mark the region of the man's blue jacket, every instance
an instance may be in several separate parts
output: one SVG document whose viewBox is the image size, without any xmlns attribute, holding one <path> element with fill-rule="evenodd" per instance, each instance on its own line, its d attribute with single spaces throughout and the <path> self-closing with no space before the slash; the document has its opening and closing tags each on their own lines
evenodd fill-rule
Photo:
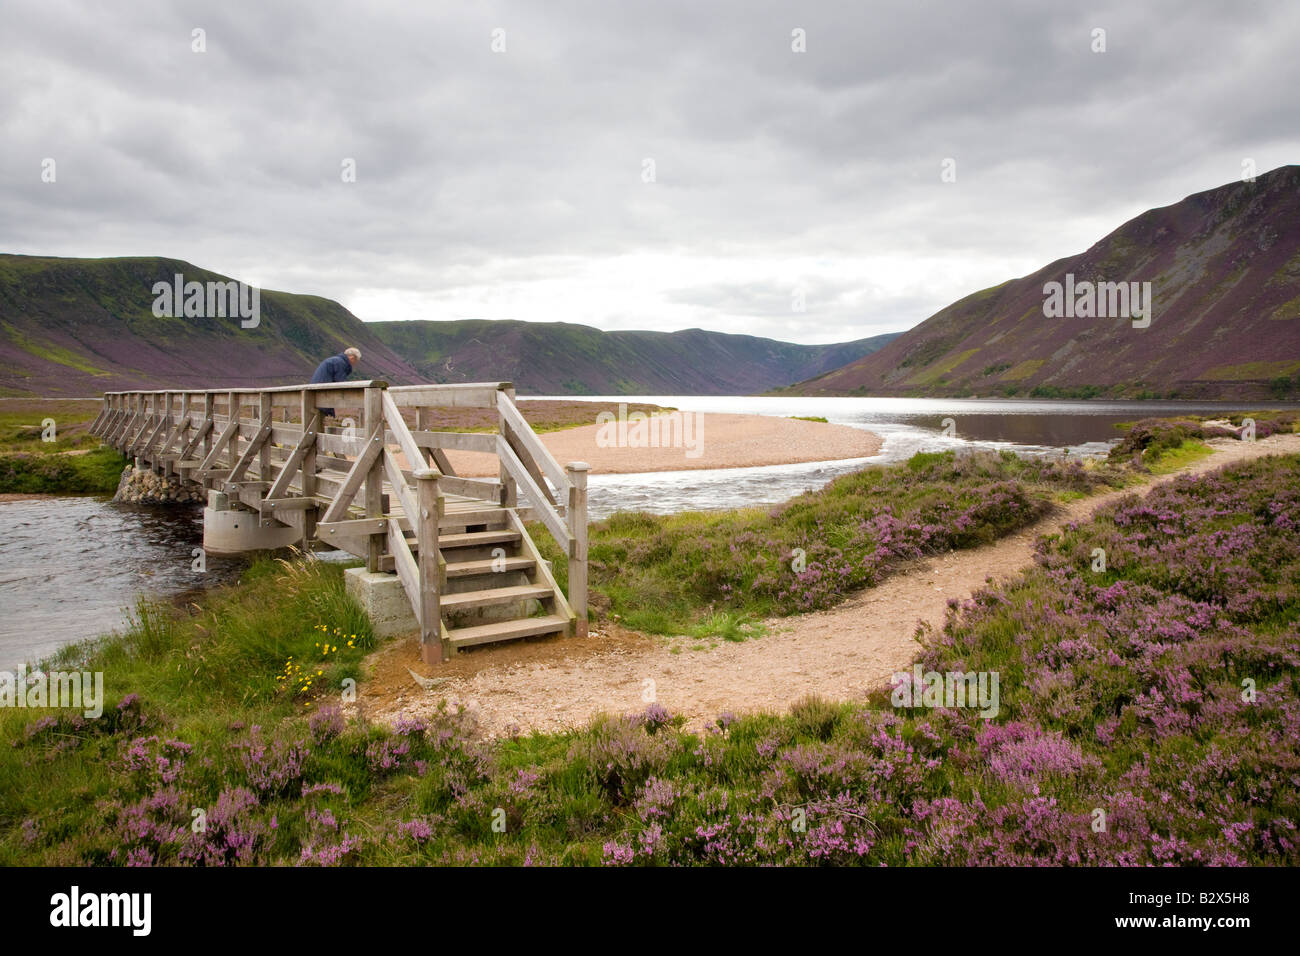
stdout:
<svg viewBox="0 0 1300 956">
<path fill-rule="evenodd" d="M 318 367 L 310 380 L 310 384 L 319 384 L 345 381 L 352 372 L 352 367 L 345 354 L 338 354 L 323 361 Z"/>
</svg>

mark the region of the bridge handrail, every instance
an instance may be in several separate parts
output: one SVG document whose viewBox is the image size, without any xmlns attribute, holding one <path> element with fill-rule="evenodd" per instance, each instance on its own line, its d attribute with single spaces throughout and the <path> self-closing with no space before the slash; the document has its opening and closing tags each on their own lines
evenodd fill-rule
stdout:
<svg viewBox="0 0 1300 956">
<path fill-rule="evenodd" d="M 567 557 L 569 570 L 568 604 L 585 634 L 587 611 L 587 465 L 577 461 L 561 467 L 516 406 L 511 382 L 390 386 L 383 380 L 256 388 L 186 388 L 105 391 L 104 404 L 90 431 L 141 462 L 202 482 L 205 488 L 221 490 L 259 512 L 262 521 L 280 521 L 300 529 L 306 541 L 317 539 L 318 522 L 337 539 L 357 536 L 369 570 L 376 571 L 387 551 L 420 621 L 423 642 L 446 640 L 439 607 L 440 569 L 444 563 L 438 544 L 438 524 L 448 494 L 491 501 L 509 510 L 522 532 L 517 489 L 524 486 L 532 512 Z M 445 406 L 493 408 L 497 413 L 498 435 L 433 431 L 425 426 L 430 408 Z M 499 481 L 457 477 L 445 454 L 445 448 L 482 451 L 499 457 Z M 361 403 L 361 423 L 355 438 L 323 431 L 317 405 L 341 401 Z M 404 521 L 386 514 L 381 499 L 385 478 L 402 507 Z M 418 535 L 418 561 L 406 540 L 403 523 Z M 334 471 L 333 478 L 317 470 L 318 452 Z M 415 410 L 415 430 L 406 423 L 403 409 Z M 364 519 L 348 515 L 356 497 Z M 289 415 L 301 412 L 301 424 L 292 424 Z M 390 445 L 400 450 L 405 469 Z"/>
<path fill-rule="evenodd" d="M 253 388 L 199 387 L 200 388 L 178 387 L 162 389 L 130 389 L 104 392 L 104 396 L 141 395 L 178 395 L 290 393 L 297 393 L 306 390 L 318 391 L 323 390 L 345 390 L 373 388 L 389 388 L 388 383 L 383 380 L 366 380 L 329 383 Z"/>
</svg>

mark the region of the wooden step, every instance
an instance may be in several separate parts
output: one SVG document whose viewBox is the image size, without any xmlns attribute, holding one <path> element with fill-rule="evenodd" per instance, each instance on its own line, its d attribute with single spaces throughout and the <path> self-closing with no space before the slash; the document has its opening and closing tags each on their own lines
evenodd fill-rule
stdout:
<svg viewBox="0 0 1300 956">
<path fill-rule="evenodd" d="M 512 603 L 532 599 L 540 601 L 553 596 L 554 592 L 546 585 L 524 585 L 440 595 L 440 606 L 443 611 L 460 611 L 483 607 Z"/>
<path fill-rule="evenodd" d="M 518 543 L 521 539 L 519 532 L 505 529 L 499 530 L 439 535 L 438 544 L 440 550 L 445 550 L 465 547 L 484 546 L 496 544 L 509 544 Z"/>
<path fill-rule="evenodd" d="M 492 558 L 479 560 L 445 563 L 446 578 L 461 577 L 532 570 L 536 564 L 531 558 L 515 557 L 508 557 L 503 559 Z"/>
<path fill-rule="evenodd" d="M 449 629 L 448 634 L 452 647 L 461 647 L 512 639 L 567 631 L 570 622 L 568 618 L 557 615 L 549 615 L 487 624 L 470 627 Z"/>
<path fill-rule="evenodd" d="M 505 509 L 498 506 L 485 505 L 477 508 L 460 509 L 453 511 L 449 509 L 439 520 L 439 528 L 469 526 L 481 524 L 498 524 L 507 521 Z"/>
</svg>

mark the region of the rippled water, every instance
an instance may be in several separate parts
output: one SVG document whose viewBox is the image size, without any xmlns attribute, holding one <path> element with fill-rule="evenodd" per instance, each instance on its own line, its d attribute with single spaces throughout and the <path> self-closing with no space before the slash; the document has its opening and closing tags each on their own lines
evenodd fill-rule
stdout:
<svg viewBox="0 0 1300 956">
<path fill-rule="evenodd" d="M 1224 413 L 1240 406 L 1209 403 L 1058 402 L 916 399 L 623 396 L 611 400 L 643 401 L 692 411 L 826 417 L 831 422 L 871 430 L 885 439 L 880 455 L 866 459 L 757 468 L 590 477 L 589 504 L 593 520 L 620 509 L 671 512 L 780 502 L 869 463 L 903 460 L 917 451 L 965 447 L 1009 448 L 1031 454 L 1101 454 L 1117 438 L 1113 423 L 1184 413 Z M 25 660 L 34 661 L 62 646 L 121 626 L 139 595 L 176 599 L 236 577 L 242 561 L 207 557 L 207 573 L 195 573 L 190 566 L 202 538 L 201 511 L 111 504 L 104 498 L 70 497 L 0 503 L 0 669 L 13 669 Z M 953 419 L 954 437 L 941 434 L 946 418 Z"/>
<path fill-rule="evenodd" d="M 1010 449 L 1028 455 L 1104 455 L 1119 436 L 1115 423 L 1192 413 L 1209 415 L 1241 410 L 1243 406 L 1226 403 L 1053 401 L 881 398 L 780 398 L 668 396 L 608 396 L 601 400 L 651 403 L 689 411 L 784 416 L 820 416 L 833 423 L 866 429 L 882 436 L 882 451 L 874 458 L 760 468 L 674 472 L 643 475 L 592 475 L 589 479 L 589 512 L 594 521 L 618 510 L 639 509 L 659 513 L 776 503 L 868 464 L 904 460 L 917 452 L 964 448 Z M 944 435 L 945 419 L 952 419 L 953 437 Z M 1276 403 L 1268 407 L 1298 407 Z"/>
<path fill-rule="evenodd" d="M 99 497 L 65 497 L 0 503 L 0 632 L 0 670 L 13 670 L 25 661 L 34 662 L 63 646 L 120 627 L 140 594 L 177 599 L 237 576 L 242 561 L 207 557 L 205 573 L 192 571 L 193 551 L 202 544 L 202 509 L 149 507 L 115 504 Z"/>
</svg>

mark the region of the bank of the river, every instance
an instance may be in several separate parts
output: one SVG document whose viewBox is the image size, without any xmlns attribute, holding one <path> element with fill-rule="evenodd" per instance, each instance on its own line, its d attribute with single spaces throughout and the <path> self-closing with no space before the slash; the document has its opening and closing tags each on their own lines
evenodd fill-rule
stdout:
<svg viewBox="0 0 1300 956">
<path fill-rule="evenodd" d="M 1300 794 L 1290 785 L 1300 736 L 1300 670 L 1290 649 L 1300 614 L 1293 583 L 1300 566 L 1300 456 L 1259 458 L 1191 481 L 1165 483 L 1146 501 L 1127 497 L 1039 545 L 1038 564 L 968 600 L 955 600 L 946 622 L 922 650 L 922 671 L 999 674 L 1000 695 L 977 706 L 938 710 L 884 686 L 856 701 L 803 700 L 783 715 L 719 713 L 703 733 L 683 732 L 680 718 L 659 704 L 641 705 L 628 717 L 599 718 L 572 732 L 482 738 L 472 709 L 372 725 L 337 706 L 372 643 L 365 620 L 346 596 L 337 567 L 259 562 L 236 589 L 204 598 L 191 614 L 153 614 L 93 651 L 68 651 L 60 664 L 104 673 L 103 716 L 2 709 L 0 731 L 13 746 L 0 748 L 0 864 L 52 864 L 756 864 L 760 863 L 1201 865 L 1300 864 L 1290 822 L 1300 816 Z M 1109 556 L 1105 572 L 1090 570 L 1098 546 Z M 1248 702 L 1240 689 L 1247 676 L 1256 692 Z M 196 807 L 204 811 L 205 828 L 192 827 Z M 1099 804 L 1110 825 L 1094 828 Z"/>
<path fill-rule="evenodd" d="M 540 439 L 558 462 L 585 461 L 591 466 L 592 476 L 711 469 L 729 469 L 868 458 L 877 454 L 883 444 L 876 434 L 863 429 L 817 421 L 760 415 L 678 412 L 637 419 L 628 414 L 624 419 L 549 432 Z M 495 456 L 482 453 L 453 451 L 447 454 L 457 474 L 474 477 L 495 476 L 500 469 Z"/>
<path fill-rule="evenodd" d="M 115 450 L 105 447 L 93 449 L 43 453 L 39 452 L 23 452 L 0 455 L 0 494 L 111 494 L 116 490 L 127 459 Z"/>
</svg>

